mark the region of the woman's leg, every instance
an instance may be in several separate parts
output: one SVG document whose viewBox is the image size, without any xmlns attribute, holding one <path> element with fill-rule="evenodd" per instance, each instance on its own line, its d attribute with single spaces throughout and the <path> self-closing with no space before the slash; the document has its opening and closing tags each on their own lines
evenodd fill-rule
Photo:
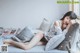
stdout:
<svg viewBox="0 0 80 53">
<path fill-rule="evenodd" d="M 37 33 L 29 43 L 29 44 L 26 45 L 26 44 L 18 42 L 16 42 L 12 40 L 8 41 L 10 40 L 6 41 L 8 40 L 5 40 L 4 43 L 8 43 L 14 46 L 20 47 L 21 48 L 25 50 L 29 49 L 35 46 L 36 44 L 37 46 L 37 43 L 43 38 L 43 34 L 44 33 L 41 32 Z"/>
<path fill-rule="evenodd" d="M 39 41 L 36 45 L 38 46 L 43 45 L 45 45 L 45 42 Z M 27 45 L 28 43 L 29 45 L 29 42 L 25 42 L 27 43 L 23 43 Z"/>
<path fill-rule="evenodd" d="M 39 45 L 37 46 L 44 45 L 44 42 L 41 41 L 36 44 Z"/>
</svg>

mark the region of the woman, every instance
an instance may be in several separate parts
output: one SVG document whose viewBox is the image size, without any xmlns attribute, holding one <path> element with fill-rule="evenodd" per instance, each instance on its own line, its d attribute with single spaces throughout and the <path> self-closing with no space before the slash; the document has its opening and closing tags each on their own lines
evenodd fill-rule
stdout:
<svg viewBox="0 0 80 53">
<path fill-rule="evenodd" d="M 77 17 L 75 13 L 71 11 L 70 11 L 66 13 L 61 20 L 59 20 L 53 23 L 53 27 L 51 28 L 49 32 L 50 32 L 52 33 L 48 34 L 47 38 L 46 36 L 47 35 L 42 32 L 37 33 L 32 39 L 30 42 L 26 43 L 17 42 L 12 40 L 4 40 L 5 45 L 7 42 L 7 44 L 15 46 L 25 50 L 27 50 L 35 46 L 35 45 L 39 45 L 44 44 L 44 42 L 40 42 L 43 38 L 47 40 L 47 41 L 51 40 L 49 39 L 52 38 L 54 34 L 55 35 L 62 33 L 66 28 L 68 30 L 72 23 L 71 20 L 78 18 Z"/>
</svg>

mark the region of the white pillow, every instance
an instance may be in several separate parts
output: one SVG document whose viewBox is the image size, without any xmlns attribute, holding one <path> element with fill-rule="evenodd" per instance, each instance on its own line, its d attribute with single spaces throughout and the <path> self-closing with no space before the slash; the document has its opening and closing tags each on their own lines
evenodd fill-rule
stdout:
<svg viewBox="0 0 80 53">
<path fill-rule="evenodd" d="M 66 37 L 62 34 L 58 35 L 57 35 L 51 38 L 46 45 L 45 49 L 46 51 L 51 50 L 57 47 L 65 38 Z"/>
<path fill-rule="evenodd" d="M 50 26 L 50 21 L 44 18 L 39 28 L 39 30 L 44 31 L 42 32 L 47 32 L 49 30 Z"/>
</svg>

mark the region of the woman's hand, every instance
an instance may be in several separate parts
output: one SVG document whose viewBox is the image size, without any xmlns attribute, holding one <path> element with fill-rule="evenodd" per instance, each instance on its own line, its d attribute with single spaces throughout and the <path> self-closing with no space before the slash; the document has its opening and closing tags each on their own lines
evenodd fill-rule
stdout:
<svg viewBox="0 0 80 53">
<path fill-rule="evenodd" d="M 72 24 L 72 22 L 70 21 L 67 26 L 66 28 L 69 29 Z"/>
</svg>

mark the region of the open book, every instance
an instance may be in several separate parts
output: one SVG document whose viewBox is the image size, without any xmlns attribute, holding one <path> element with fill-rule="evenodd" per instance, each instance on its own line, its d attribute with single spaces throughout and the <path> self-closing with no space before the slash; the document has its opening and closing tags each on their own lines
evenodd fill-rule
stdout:
<svg viewBox="0 0 80 53">
<path fill-rule="evenodd" d="M 12 39 L 19 42 L 23 42 L 30 41 L 34 35 L 30 28 L 29 27 L 25 27 L 20 33 L 12 37 Z"/>
</svg>

